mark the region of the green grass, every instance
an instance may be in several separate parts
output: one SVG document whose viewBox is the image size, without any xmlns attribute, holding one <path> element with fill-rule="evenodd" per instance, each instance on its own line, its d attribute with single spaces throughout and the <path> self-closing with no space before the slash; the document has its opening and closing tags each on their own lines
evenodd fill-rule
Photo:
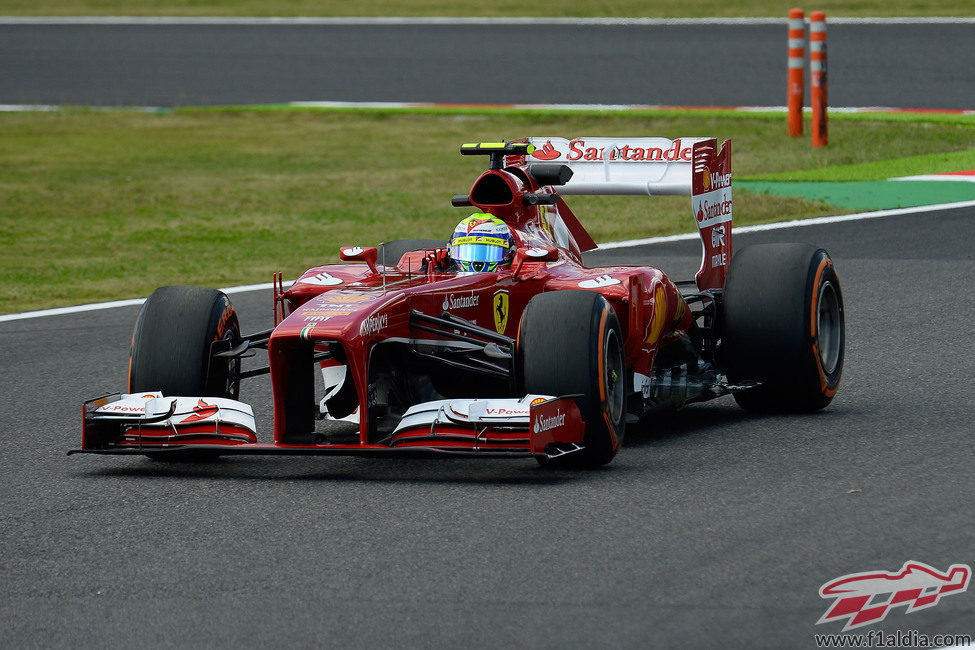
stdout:
<svg viewBox="0 0 975 650">
<path fill-rule="evenodd" d="M 527 135 L 616 135 L 713 136 L 733 139 L 735 178 L 801 177 L 845 166 L 845 180 L 868 180 L 886 174 L 878 160 L 901 174 L 969 168 L 975 146 L 975 126 L 967 120 L 918 124 L 885 118 L 832 120 L 829 148 L 814 151 L 807 140 L 786 137 L 784 114 L 776 117 L 720 113 L 584 113 L 477 111 L 449 114 L 435 111 L 185 110 L 164 113 L 77 110 L 0 114 L 0 313 L 145 295 L 156 286 L 180 282 L 219 286 L 268 281 L 275 270 L 291 278 L 310 266 L 336 260 L 339 244 L 367 244 L 403 237 L 445 237 L 465 212 L 449 206 L 450 195 L 466 192 L 486 161 L 457 154 L 460 142 L 517 138 Z M 572 197 L 569 202 L 598 242 L 692 231 L 688 198 Z M 735 223 L 748 224 L 831 214 L 841 211 L 824 203 L 736 191 Z"/>
<path fill-rule="evenodd" d="M 767 0 L 744 0 L 737 2 L 713 0 L 686 0 L 682 2 L 667 0 L 537 0 L 531 3 L 520 0 L 495 0 L 491 2 L 460 3 L 455 0 L 360 0 L 353 2 L 334 0 L 281 0 L 272 3 L 265 0 L 162 0 L 151 2 L 139 2 L 120 0 L 3 0 L 0 4 L 0 15 L 62 16 L 67 15 L 194 16 L 512 16 L 655 17 L 762 16 L 785 17 L 791 5 Z M 973 16 L 975 11 L 970 0 L 942 0 L 938 2 L 909 1 L 892 3 L 886 0 L 818 0 L 806 10 L 823 10 L 830 16 Z"/>
<path fill-rule="evenodd" d="M 961 151 L 952 151 L 915 155 L 893 160 L 879 160 L 829 167 L 755 175 L 747 180 L 780 181 L 877 181 L 895 177 L 919 174 L 930 174 L 975 169 L 975 149 Z"/>
</svg>

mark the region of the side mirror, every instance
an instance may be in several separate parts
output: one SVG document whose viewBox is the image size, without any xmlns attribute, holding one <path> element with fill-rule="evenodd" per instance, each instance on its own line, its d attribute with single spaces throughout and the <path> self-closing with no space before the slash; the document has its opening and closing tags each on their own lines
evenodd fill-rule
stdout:
<svg viewBox="0 0 975 650">
<path fill-rule="evenodd" d="M 344 261 L 364 261 L 373 273 L 379 273 L 376 265 L 378 252 L 376 247 L 362 247 L 357 246 L 353 247 L 346 247 L 340 248 L 340 259 Z"/>
</svg>

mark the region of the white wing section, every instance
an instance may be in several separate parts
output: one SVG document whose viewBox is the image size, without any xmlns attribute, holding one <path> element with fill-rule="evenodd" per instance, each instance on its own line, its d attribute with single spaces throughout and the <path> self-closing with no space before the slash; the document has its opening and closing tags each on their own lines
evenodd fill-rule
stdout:
<svg viewBox="0 0 975 650">
<path fill-rule="evenodd" d="M 535 148 L 535 152 L 525 158 L 529 162 L 548 162 L 568 165 L 573 170 L 573 176 L 566 185 L 558 187 L 557 192 L 563 195 L 692 195 L 693 144 L 709 138 L 701 137 L 685 137 L 672 140 L 658 137 L 633 138 L 583 137 L 569 139 L 554 137 L 532 137 L 527 139 Z"/>
<path fill-rule="evenodd" d="M 223 424 L 237 426 L 256 434 L 256 424 L 251 406 L 233 399 L 206 397 L 164 397 L 161 392 L 155 391 L 136 394 L 123 394 L 120 399 L 106 404 L 95 411 L 94 415 L 99 418 L 118 421 L 135 426 L 143 424 L 145 420 L 152 420 L 152 427 L 176 430 L 186 426 L 211 425 L 215 426 Z"/>
<path fill-rule="evenodd" d="M 475 427 L 489 425 L 500 425 L 528 427 L 530 419 L 530 410 L 532 402 L 555 399 L 551 396 L 529 394 L 522 398 L 478 399 L 462 399 L 440 400 L 418 404 L 409 408 L 396 428 L 393 434 L 420 427 L 428 427 L 439 423 Z"/>
</svg>

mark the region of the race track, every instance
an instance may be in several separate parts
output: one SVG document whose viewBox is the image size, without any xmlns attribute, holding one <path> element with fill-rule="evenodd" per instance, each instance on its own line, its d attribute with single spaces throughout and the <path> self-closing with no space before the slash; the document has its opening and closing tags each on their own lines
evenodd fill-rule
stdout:
<svg viewBox="0 0 975 650">
<path fill-rule="evenodd" d="M 971 424 L 975 303 L 971 300 L 975 208 L 735 235 L 735 248 L 759 241 L 811 241 L 831 251 L 843 284 L 849 337 L 843 383 L 831 407 L 805 417 L 748 415 L 726 397 L 628 431 L 624 449 L 610 466 L 594 472 L 546 472 L 531 461 L 234 458 L 207 465 L 161 464 L 142 459 L 64 455 L 79 444 L 82 400 L 125 387 L 128 342 L 137 306 L 1 323 L 0 446 L 0 643 L 5 647 L 676 647 L 812 647 L 814 633 L 839 631 L 840 624 L 814 625 L 830 604 L 817 595 L 820 585 L 845 573 L 896 569 L 913 559 L 943 570 L 953 563 L 975 564 Z M 778 105 L 784 103 L 785 27 L 479 27 L 440 27 L 74 26 L 2 24 L 0 28 L 0 104 L 176 105 L 280 102 L 300 100 Z M 972 109 L 974 31 L 971 25 L 830 25 L 830 104 Z M 907 615 L 896 609 L 874 629 L 973 634 L 973 593 L 946 597 L 937 607 Z M 594 252 L 587 262 L 653 263 L 679 279 L 692 277 L 701 254 L 696 241 Z M 271 296 L 265 291 L 233 295 L 246 330 L 271 326 Z M 242 397 L 258 410 L 262 440 L 270 439 L 270 396 L 266 377 L 245 385 Z"/>
<path fill-rule="evenodd" d="M 108 25 L 0 23 L 0 104 L 44 104 L 158 106 L 267 103 L 301 101 L 715 105 L 777 106 L 786 103 L 787 31 L 784 20 L 779 24 L 694 25 L 436 24 L 281 25 L 143 24 Z M 975 25 L 969 24 L 829 24 L 829 105 L 972 110 L 975 67 L 967 63 L 975 49 Z"/>
<path fill-rule="evenodd" d="M 332 458 L 233 458 L 209 465 L 161 464 L 134 458 L 64 456 L 80 439 L 80 404 L 85 398 L 124 387 L 127 346 L 137 307 L 0 323 L 0 348 L 3 352 L 0 551 L 1 617 L 4 647 L 280 646 L 375 647 L 811 647 L 816 632 L 839 632 L 838 624 L 815 626 L 829 603 L 818 596 L 820 584 L 846 573 L 898 569 L 909 559 L 940 567 L 973 561 L 971 417 L 975 307 L 970 297 L 975 211 L 970 208 L 737 235 L 735 247 L 761 241 L 811 241 L 831 251 L 844 286 L 848 341 L 843 383 L 833 405 L 819 414 L 799 417 L 747 415 L 727 397 L 629 431 L 623 451 L 609 467 L 594 472 L 548 472 L 531 461 L 398 461 Z M 962 593 L 916 614 L 893 611 L 878 629 L 917 629 L 926 634 L 972 632 L 972 593 Z M 654 263 L 678 278 L 692 276 L 700 254 L 696 241 L 592 253 L 588 262 Z M 267 291 L 233 296 L 246 330 L 269 326 L 272 301 Z M 262 439 L 270 437 L 268 385 L 257 380 L 242 395 L 264 413 Z"/>
</svg>

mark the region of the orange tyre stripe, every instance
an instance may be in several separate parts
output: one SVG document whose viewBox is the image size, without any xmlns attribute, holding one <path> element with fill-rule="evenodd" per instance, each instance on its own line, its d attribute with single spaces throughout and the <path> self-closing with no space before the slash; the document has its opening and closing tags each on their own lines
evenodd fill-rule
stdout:
<svg viewBox="0 0 975 650">
<path fill-rule="evenodd" d="M 603 407 L 601 411 L 611 439 L 611 446 L 614 451 L 619 448 L 619 442 L 615 427 L 608 414 L 608 404 L 606 404 L 605 371 L 604 356 L 605 355 L 603 341 L 610 308 L 607 304 L 600 317 L 599 334 L 598 338 L 599 344 L 597 356 L 598 368 L 598 378 L 600 402 Z"/>
</svg>

